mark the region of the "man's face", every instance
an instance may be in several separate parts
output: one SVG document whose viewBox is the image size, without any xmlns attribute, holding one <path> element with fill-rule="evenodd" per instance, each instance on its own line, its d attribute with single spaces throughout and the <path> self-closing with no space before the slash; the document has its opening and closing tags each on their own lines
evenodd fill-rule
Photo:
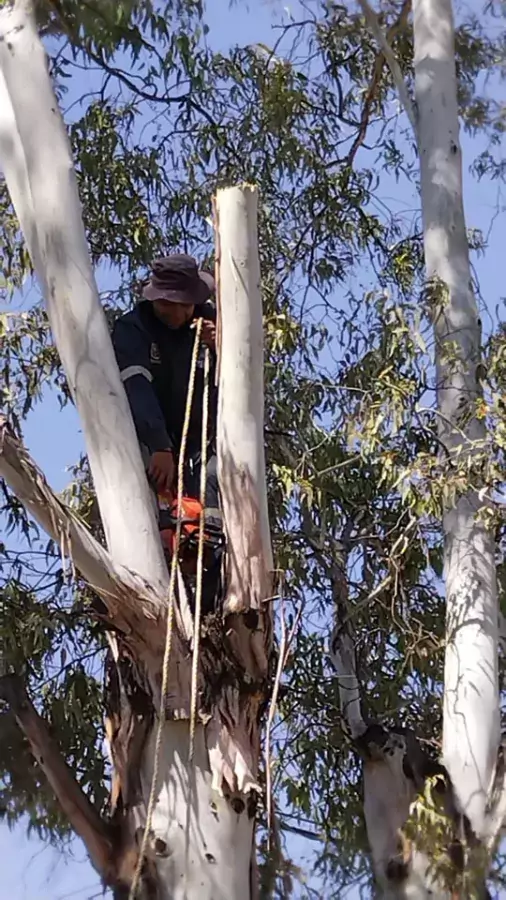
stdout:
<svg viewBox="0 0 506 900">
<path fill-rule="evenodd" d="M 174 329 L 178 329 L 191 321 L 195 309 L 194 305 L 179 303 L 160 299 L 153 301 L 153 309 L 156 316 L 159 320 L 169 328 Z"/>
</svg>

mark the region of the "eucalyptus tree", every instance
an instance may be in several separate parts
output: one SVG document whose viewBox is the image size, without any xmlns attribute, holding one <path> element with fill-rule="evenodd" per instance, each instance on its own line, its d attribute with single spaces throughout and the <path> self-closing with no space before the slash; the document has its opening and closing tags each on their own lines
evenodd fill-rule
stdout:
<svg viewBox="0 0 506 900">
<path fill-rule="evenodd" d="M 417 161 L 409 125 L 395 103 L 396 89 L 369 25 L 352 8 L 311 4 L 276 29 L 272 43 L 216 51 L 212 15 L 193 3 L 86 4 L 36 4 L 58 99 L 66 111 L 88 244 L 109 321 L 130 302 L 152 256 L 164 248 L 183 247 L 212 262 L 211 197 L 222 186 L 246 181 L 260 186 L 259 230 L 265 340 L 267 478 L 276 571 L 282 570 L 282 606 L 293 619 L 297 638 L 286 661 L 280 711 L 268 731 L 280 836 L 297 830 L 320 841 L 320 865 L 336 893 L 358 877 L 368 878 L 368 847 L 361 804 L 362 754 L 368 763 L 381 762 L 383 741 L 394 739 L 402 757 L 408 739 L 400 726 L 415 731 L 433 764 L 440 751 L 444 631 L 441 514 L 447 497 L 462 485 L 441 456 L 432 366 L 432 296 L 424 280 L 422 231 L 417 221 L 391 213 L 383 203 L 384 185 L 394 179 L 417 186 Z M 77 572 L 69 584 L 56 543 L 38 544 L 32 519 L 6 487 L 5 510 L 9 523 L 32 539 L 31 557 L 5 542 L 2 629 L 8 665 L 20 675 L 89 799 L 107 815 L 107 764 L 100 750 L 104 696 L 93 657 L 105 646 L 104 610 Z M 66 403 L 73 402 L 41 303 L 20 314 L 7 313 L 3 341 L 4 408 L 16 436 L 47 385 Z M 10 820 L 28 811 L 35 827 L 57 840 L 69 827 L 6 706 L 1 754 L 5 776 L 2 802 Z M 480 24 L 464 21 L 455 34 L 460 110 L 467 127 L 495 131 L 494 108 L 480 90 L 479 74 L 495 65 L 495 49 Z M 336 679 L 326 655 L 328 630 L 335 616 L 353 642 L 362 718 L 382 727 L 365 747 L 351 735 L 338 703 Z M 492 456 L 482 482 L 495 485 L 502 476 L 501 411 L 497 384 L 502 376 L 501 333 L 490 342 L 487 423 L 495 428 Z M 30 261 L 5 192 L 0 245 L 8 293 L 30 273 Z M 407 4 L 386 9 L 380 21 L 410 88 L 413 71 L 413 41 Z M 265 831 L 260 829 L 260 880 L 266 891 L 287 891 L 298 871 L 272 838 L 267 859 Z M 86 458 L 77 464 L 67 498 L 101 541 L 105 539 Z M 74 76 L 85 64 L 89 86 L 86 95 Z M 396 862 L 391 871 L 404 877 L 407 870 Z"/>
</svg>

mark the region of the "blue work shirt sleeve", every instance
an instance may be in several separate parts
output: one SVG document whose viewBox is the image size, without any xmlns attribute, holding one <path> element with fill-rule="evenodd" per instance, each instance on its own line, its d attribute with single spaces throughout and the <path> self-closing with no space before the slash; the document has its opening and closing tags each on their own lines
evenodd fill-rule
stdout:
<svg viewBox="0 0 506 900">
<path fill-rule="evenodd" d="M 122 380 L 126 391 L 139 441 L 146 446 L 151 453 L 161 450 L 172 449 L 172 443 L 167 432 L 163 415 L 154 389 L 149 356 L 150 341 L 134 323 L 120 319 L 116 322 L 112 334 L 112 341 Z"/>
</svg>

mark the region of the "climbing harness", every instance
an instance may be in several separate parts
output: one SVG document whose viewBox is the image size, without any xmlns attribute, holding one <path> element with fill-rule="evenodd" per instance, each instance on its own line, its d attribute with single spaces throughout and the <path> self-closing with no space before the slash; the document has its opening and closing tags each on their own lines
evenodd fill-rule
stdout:
<svg viewBox="0 0 506 900">
<path fill-rule="evenodd" d="M 208 403 L 209 393 L 209 349 L 205 347 L 204 387 L 202 425 L 202 446 L 200 488 L 200 502 L 183 497 L 184 464 L 194 391 L 198 357 L 201 341 L 202 319 L 197 319 L 196 334 L 192 357 L 178 467 L 175 531 L 173 539 L 169 586 L 169 603 L 163 663 L 160 706 L 155 746 L 152 778 L 145 825 L 140 850 L 129 893 L 129 900 L 135 900 L 140 880 L 150 833 L 157 792 L 160 760 L 169 684 L 169 667 L 172 641 L 176 577 L 182 539 L 195 536 L 195 524 L 187 521 L 187 512 L 198 513 L 198 554 L 197 561 L 191 690 L 190 711 L 189 759 L 193 757 L 197 712 L 197 686 L 204 554 L 204 515 L 207 457 Z"/>
</svg>

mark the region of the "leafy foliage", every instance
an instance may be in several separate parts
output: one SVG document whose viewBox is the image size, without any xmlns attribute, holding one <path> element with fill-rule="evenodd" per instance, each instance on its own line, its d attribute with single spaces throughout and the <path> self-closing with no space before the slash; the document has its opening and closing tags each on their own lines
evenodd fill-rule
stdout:
<svg viewBox="0 0 506 900">
<path fill-rule="evenodd" d="M 131 303 L 152 256 L 175 247 L 212 261 L 211 198 L 218 186 L 245 180 L 259 184 L 262 202 L 259 236 L 265 305 L 268 477 L 274 543 L 290 616 L 302 606 L 302 622 L 284 678 L 285 690 L 274 733 L 275 781 L 282 833 L 314 837 L 320 878 L 330 879 L 335 896 L 352 882 L 369 879 L 360 792 L 360 769 L 339 714 L 336 683 L 326 656 L 328 630 L 338 610 L 353 626 L 367 713 L 376 721 L 413 727 L 437 748 L 440 737 L 443 626 L 441 519 L 442 505 L 471 482 L 476 472 L 451 469 L 438 444 L 428 295 L 424 283 L 419 219 L 392 213 L 382 199 L 385 185 L 417 181 L 413 141 L 395 105 L 390 77 L 360 17 L 346 5 L 314 2 L 276 30 L 274 44 L 214 50 L 212 30 L 198 1 L 176 0 L 170 3 L 40 0 L 38 11 L 59 96 L 65 104 L 91 253 L 110 320 Z M 44 543 L 8 491 L 3 507 L 8 534 L 1 550 L 2 578 L 0 633 L 10 667 L 24 674 L 38 706 L 52 724 L 65 756 L 93 801 L 104 808 L 107 771 L 101 748 L 100 628 L 91 615 L 92 601 L 84 586 L 64 570 L 58 548 Z M 2 401 L 17 429 L 50 386 L 64 405 L 70 398 L 44 313 L 38 303 L 3 316 Z M 27 812 L 33 828 L 56 839 L 66 836 L 66 827 L 8 712 L 4 711 L 0 746 L 1 810 L 10 822 Z M 483 75 L 495 71 L 498 48 L 475 18 L 459 24 L 457 54 L 463 122 L 489 136 L 492 150 L 476 159 L 477 174 L 501 177 L 492 159 L 498 125 L 493 101 L 485 96 Z M 494 438 L 474 463 L 492 493 L 504 479 L 504 420 L 505 334 L 491 334 L 485 364 L 486 398 L 482 412 Z M 30 275 L 29 263 L 5 190 L 1 194 L 0 258 L 6 297 Z M 411 79 L 412 41 L 403 10 L 389 3 L 383 16 L 407 80 Z M 68 496 L 96 532 L 98 527 L 86 461 L 80 460 Z M 74 74 L 84 64 L 91 89 L 85 96 Z M 302 877 L 286 859 L 280 877 Z M 307 882 L 302 895 L 316 896 Z"/>
</svg>

